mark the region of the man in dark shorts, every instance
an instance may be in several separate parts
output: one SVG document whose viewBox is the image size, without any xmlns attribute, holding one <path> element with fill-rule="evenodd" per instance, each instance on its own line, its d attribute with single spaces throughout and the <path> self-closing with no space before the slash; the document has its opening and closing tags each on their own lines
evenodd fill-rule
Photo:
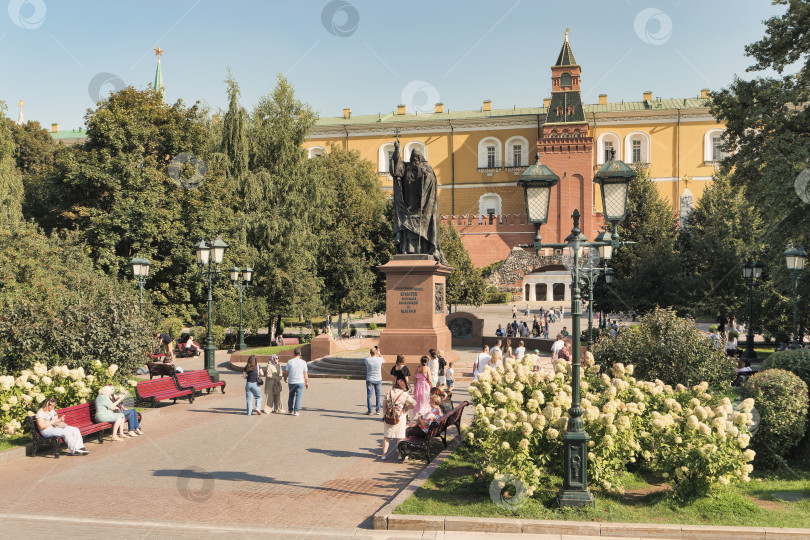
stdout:
<svg viewBox="0 0 810 540">
<path fill-rule="evenodd" d="M 166 355 L 167 359 L 173 361 L 173 340 L 168 334 L 162 333 L 157 333 L 156 336 L 158 338 L 160 346 L 165 347 L 166 349 Z"/>
</svg>

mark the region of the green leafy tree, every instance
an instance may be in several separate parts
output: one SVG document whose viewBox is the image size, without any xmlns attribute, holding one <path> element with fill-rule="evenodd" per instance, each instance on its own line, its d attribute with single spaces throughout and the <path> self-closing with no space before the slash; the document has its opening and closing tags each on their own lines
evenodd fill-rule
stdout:
<svg viewBox="0 0 810 540">
<path fill-rule="evenodd" d="M 17 169 L 14 157 L 15 147 L 13 136 L 5 117 L 5 103 L 0 101 L 0 231 L 9 229 L 18 225 L 22 218 L 23 184 L 21 176 Z"/>
<path fill-rule="evenodd" d="M 768 248 L 760 260 L 769 264 L 769 273 L 773 279 L 774 294 L 765 298 L 763 302 L 769 318 L 782 320 L 788 323 L 773 331 L 784 334 L 792 324 L 792 286 L 788 279 L 781 253 L 787 243 L 810 247 L 810 220 L 806 219 L 810 197 L 807 184 L 797 180 L 798 174 L 810 166 L 810 109 L 806 105 L 810 100 L 810 42 L 807 38 L 810 4 L 797 1 L 775 0 L 774 4 L 786 6 L 785 14 L 765 20 L 766 32 L 762 39 L 745 47 L 745 52 L 756 62 L 747 71 L 758 72 L 770 69 L 776 72 L 776 76 L 761 76 L 748 81 L 737 77 L 730 86 L 713 93 L 712 114 L 726 123 L 724 142 L 726 150 L 732 151 L 722 162 L 722 170 L 730 175 L 732 185 L 744 192 L 765 219 L 765 235 L 760 239 Z M 800 323 L 804 328 L 810 321 L 810 281 L 803 279 L 800 283 Z"/>
<path fill-rule="evenodd" d="M 446 259 L 449 266 L 453 267 L 453 271 L 446 279 L 446 301 L 448 305 L 459 304 L 479 306 L 483 304 L 486 298 L 486 283 L 482 276 L 481 271 L 473 265 L 470 255 L 466 249 L 458 232 L 453 225 L 442 225 L 440 232 L 440 243 Z"/>
<path fill-rule="evenodd" d="M 329 313 L 338 313 L 362 311 L 370 312 L 379 310 L 384 303 L 384 287 L 381 274 L 375 267 L 389 261 L 393 252 L 391 226 L 385 213 L 387 203 L 372 163 L 362 159 L 357 151 L 347 152 L 333 145 L 328 154 L 309 160 L 311 171 L 323 188 L 325 199 L 319 218 L 319 274 L 323 281 L 323 302 Z"/>
<path fill-rule="evenodd" d="M 247 243 L 256 252 L 257 287 L 268 303 L 268 309 L 275 319 L 271 324 L 271 333 L 284 314 L 310 314 L 322 311 L 323 305 L 320 296 L 322 281 L 317 272 L 317 231 L 323 219 L 321 210 L 327 196 L 317 177 L 307 174 L 308 168 L 302 144 L 317 117 L 309 106 L 296 99 L 293 88 L 284 77 L 279 76 L 278 83 L 270 93 L 262 97 L 252 112 L 250 131 L 250 171 L 241 187 L 243 203 L 238 219 L 243 223 Z"/>
<path fill-rule="evenodd" d="M 614 271 L 613 283 L 608 288 L 601 279 L 594 290 L 595 300 L 600 309 L 610 312 L 647 312 L 658 306 L 678 306 L 681 301 L 679 282 L 680 272 L 676 241 L 677 226 L 674 215 L 669 205 L 661 196 L 646 169 L 637 166 L 636 176 L 629 184 L 626 217 L 618 226 L 618 232 L 622 240 L 637 242 L 615 251 L 609 265 Z"/>
</svg>

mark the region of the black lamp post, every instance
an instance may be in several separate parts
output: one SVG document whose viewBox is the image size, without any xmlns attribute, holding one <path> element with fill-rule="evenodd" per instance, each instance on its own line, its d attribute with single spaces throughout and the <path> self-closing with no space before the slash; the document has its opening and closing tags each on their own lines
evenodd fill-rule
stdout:
<svg viewBox="0 0 810 540">
<path fill-rule="evenodd" d="M 600 273 L 604 272 L 606 283 L 610 284 L 614 275 L 612 270 L 606 267 L 589 266 L 584 268 L 583 276 L 583 280 L 588 289 L 588 325 L 587 344 L 589 351 L 593 344 L 593 290 Z M 597 237 L 596 242 L 604 241 L 599 239 L 605 234 L 604 232 Z M 600 252 L 603 250 L 600 246 Z M 604 264 L 607 264 L 606 259 Z"/>
<path fill-rule="evenodd" d="M 587 460 L 589 436 L 585 430 L 582 416 L 584 412 L 580 402 L 581 382 L 580 365 L 580 319 L 582 312 L 580 282 L 580 270 L 586 248 L 610 247 L 611 251 L 623 244 L 616 233 L 617 224 L 625 217 L 628 186 L 635 173 L 624 163 L 615 159 L 615 152 L 594 177 L 600 185 L 604 203 L 605 218 L 613 224 L 613 233 L 608 241 L 588 242 L 579 227 L 580 214 L 578 210 L 573 211 L 573 228 L 564 243 L 542 244 L 539 229 L 547 220 L 550 190 L 559 178 L 546 167 L 540 164 L 538 153 L 535 163 L 524 172 L 519 182 L 524 188 L 526 195 L 527 215 L 536 228 L 534 248 L 538 251 L 543 248 L 565 249 L 567 254 L 565 262 L 572 275 L 571 291 L 572 339 L 572 400 L 566 432 L 563 437 L 564 447 L 564 470 L 563 487 L 557 498 L 560 507 L 575 507 L 595 504 L 594 498 L 587 488 Z"/>
<path fill-rule="evenodd" d="M 141 316 L 143 313 L 143 290 L 149 271 L 151 264 L 147 259 L 136 257 L 130 262 L 139 290 L 139 312 Z"/>
<path fill-rule="evenodd" d="M 798 323 L 798 281 L 804 265 L 807 254 L 802 247 L 795 248 L 791 245 L 788 245 L 784 255 L 786 259 L 786 264 L 790 274 L 790 278 L 793 283 L 793 324 L 794 330 L 793 339 L 790 348 L 795 349 L 801 348 L 801 344 L 799 340 Z"/>
<path fill-rule="evenodd" d="M 212 334 L 212 294 L 213 280 L 219 273 L 219 265 L 223 262 L 224 253 L 228 246 L 219 236 L 213 241 L 201 240 L 194 248 L 202 276 L 207 279 L 208 292 L 207 297 L 207 333 L 206 342 L 204 348 L 204 366 L 212 377 L 218 377 L 215 364 L 215 354 L 216 348 L 213 341 Z"/>
<path fill-rule="evenodd" d="M 237 350 L 245 350 L 247 347 L 244 341 L 243 318 L 243 291 L 249 287 L 251 281 L 253 270 L 248 267 L 241 269 L 233 267 L 229 270 L 230 278 L 234 286 L 239 292 L 239 316 L 238 341 Z"/>
<path fill-rule="evenodd" d="M 746 343 L 746 348 L 741 357 L 744 361 L 746 366 L 750 366 L 750 362 L 756 358 L 756 353 L 754 349 L 753 312 L 753 289 L 756 282 L 760 279 L 764 265 L 759 261 L 754 262 L 748 261 L 743 265 L 743 276 L 748 286 L 749 292 L 747 306 L 747 326 L 748 324 Z"/>
</svg>

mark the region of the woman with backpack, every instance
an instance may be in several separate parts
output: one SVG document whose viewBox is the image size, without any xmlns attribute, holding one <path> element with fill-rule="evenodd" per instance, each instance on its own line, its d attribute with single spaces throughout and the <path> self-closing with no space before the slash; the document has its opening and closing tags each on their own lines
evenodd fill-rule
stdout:
<svg viewBox="0 0 810 540">
<path fill-rule="evenodd" d="M 405 432 L 407 423 L 406 414 L 409 409 L 415 406 L 415 400 L 407 393 L 404 379 L 397 379 L 396 383 L 389 392 L 383 402 L 383 424 L 384 428 L 383 433 L 382 452 L 380 458 L 382 460 L 386 459 L 388 452 L 390 442 L 393 438 L 396 446 L 400 440 L 405 438 Z"/>
</svg>

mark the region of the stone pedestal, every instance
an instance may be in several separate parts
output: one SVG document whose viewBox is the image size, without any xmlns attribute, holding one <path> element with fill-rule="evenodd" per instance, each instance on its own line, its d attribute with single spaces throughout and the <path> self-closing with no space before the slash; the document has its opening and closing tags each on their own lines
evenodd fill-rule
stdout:
<svg viewBox="0 0 810 540">
<path fill-rule="evenodd" d="M 380 337 L 380 349 L 386 360 L 393 362 L 398 354 L 405 354 L 407 365 L 412 366 L 424 355 L 428 354 L 429 349 L 444 350 L 447 361 L 452 361 L 455 356 L 451 351 L 451 333 L 445 322 L 446 314 L 446 277 L 453 268 L 436 263 L 429 255 L 396 255 L 392 261 L 377 268 L 386 274 L 386 326 Z"/>
</svg>

